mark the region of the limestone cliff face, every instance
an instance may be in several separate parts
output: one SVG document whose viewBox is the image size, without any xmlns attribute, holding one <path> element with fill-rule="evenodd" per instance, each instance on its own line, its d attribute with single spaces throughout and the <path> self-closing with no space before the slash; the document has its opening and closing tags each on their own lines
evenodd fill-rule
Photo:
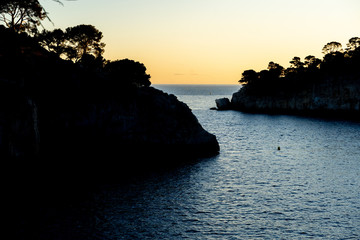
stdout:
<svg viewBox="0 0 360 240">
<path fill-rule="evenodd" d="M 329 114 L 334 116 L 344 114 L 355 117 L 359 117 L 360 103 L 360 80 L 353 76 L 343 76 L 335 79 L 330 77 L 318 84 L 315 84 L 309 88 L 301 89 L 290 94 L 271 95 L 271 93 L 265 96 L 264 95 L 258 96 L 260 95 L 249 94 L 245 87 L 238 92 L 233 94 L 231 102 L 233 108 L 238 110 L 258 112 L 281 113 L 297 113 L 325 115 Z"/>
</svg>

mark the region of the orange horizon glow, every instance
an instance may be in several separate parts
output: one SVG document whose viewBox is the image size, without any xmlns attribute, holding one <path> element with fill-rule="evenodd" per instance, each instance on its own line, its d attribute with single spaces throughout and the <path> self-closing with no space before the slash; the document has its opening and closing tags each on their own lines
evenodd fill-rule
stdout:
<svg viewBox="0 0 360 240">
<path fill-rule="evenodd" d="M 274 61 L 285 67 L 289 67 L 289 62 L 295 55 L 303 59 L 310 54 L 322 59 L 321 49 L 327 42 L 336 41 L 342 43 L 344 48 L 351 37 L 360 37 L 360 33 L 358 27 L 360 23 L 360 0 L 305 0 L 301 1 L 283 0 L 254 0 L 250 1 L 242 0 L 154 0 L 150 1 L 142 0 L 122 1 L 110 0 L 64 1 L 64 7 L 49 0 L 40 0 L 55 24 L 44 24 L 47 29 L 68 27 L 80 24 L 91 24 L 104 33 L 103 43 L 106 43 L 104 57 L 109 60 L 114 60 L 127 58 L 141 62 L 146 66 L 147 72 L 151 77 L 152 84 L 237 84 L 244 70 L 251 69 L 258 71 L 265 69 L 270 61 Z"/>
</svg>

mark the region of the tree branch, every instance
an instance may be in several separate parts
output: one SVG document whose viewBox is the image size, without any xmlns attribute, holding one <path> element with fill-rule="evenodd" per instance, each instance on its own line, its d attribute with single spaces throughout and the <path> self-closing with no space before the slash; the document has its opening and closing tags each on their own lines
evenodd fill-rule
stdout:
<svg viewBox="0 0 360 240">
<path fill-rule="evenodd" d="M 18 19 L 15 24 L 15 25 L 19 25 L 19 23 L 21 27 L 22 26 L 25 16 L 25 12 L 27 12 L 23 9 L 22 11 L 22 9 L 18 9 L 18 13 L 16 17 L 18 18 Z"/>
<path fill-rule="evenodd" d="M 1 16 L 0 21 L 5 23 L 5 24 L 8 28 L 10 26 L 9 23 L 10 20 L 8 19 L 7 18 L 5 13 L 2 13 Z"/>
</svg>

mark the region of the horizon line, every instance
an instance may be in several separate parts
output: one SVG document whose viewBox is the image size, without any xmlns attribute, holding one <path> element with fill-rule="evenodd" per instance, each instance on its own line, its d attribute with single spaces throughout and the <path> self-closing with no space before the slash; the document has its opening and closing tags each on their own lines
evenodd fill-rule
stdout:
<svg viewBox="0 0 360 240">
<path fill-rule="evenodd" d="M 236 84 L 220 83 L 155 83 L 153 84 L 152 82 L 151 86 L 156 85 L 239 85 L 239 86 L 242 84 Z"/>
</svg>

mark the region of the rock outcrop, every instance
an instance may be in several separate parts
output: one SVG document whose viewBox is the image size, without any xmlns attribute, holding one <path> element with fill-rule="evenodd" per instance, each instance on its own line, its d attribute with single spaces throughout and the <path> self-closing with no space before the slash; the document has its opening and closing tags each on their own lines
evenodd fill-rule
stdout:
<svg viewBox="0 0 360 240">
<path fill-rule="evenodd" d="M 7 163 L 19 165 L 24 171 L 37 169 L 57 170 L 57 172 L 67 172 L 71 169 L 75 169 L 74 174 L 90 171 L 95 175 L 100 173 L 96 170 L 104 170 L 102 176 L 108 174 L 110 170 L 125 173 L 129 166 L 135 169 L 145 169 L 152 166 L 171 165 L 188 161 L 196 158 L 216 155 L 219 151 L 219 146 L 215 136 L 204 130 L 187 105 L 177 100 L 175 96 L 164 93 L 151 87 L 140 86 L 124 83 L 126 76 L 111 77 L 104 67 L 85 66 L 64 60 L 40 47 L 35 40 L 23 34 L 19 35 L 0 27 L 1 36 L 0 43 L 0 63 L 3 68 L 0 74 L 0 159 L 10 159 Z M 141 77 L 144 72 L 136 72 L 132 75 Z"/>
<path fill-rule="evenodd" d="M 60 104 L 50 105 L 41 104 L 40 110 L 31 98 L 23 97 L 18 99 L 19 103 L 6 111 L 2 108 L 0 115 L 0 145 L 2 156 L 16 157 L 59 156 L 92 156 L 111 157 L 124 155 L 153 157 L 166 156 L 170 158 L 181 157 L 211 156 L 218 153 L 219 147 L 215 136 L 204 130 L 187 105 L 177 100 L 175 96 L 164 93 L 159 90 L 150 87 L 137 89 L 132 95 L 126 98 L 95 103 L 78 102 Z"/>
<path fill-rule="evenodd" d="M 349 118 L 356 119 L 360 117 L 360 76 L 347 76 L 329 77 L 316 84 L 314 84 L 308 88 L 299 89 L 298 91 L 293 91 L 290 93 L 258 95 L 251 93 L 245 88 L 240 89 L 240 91 L 233 94 L 231 102 L 232 108 L 238 110 L 250 112 L 270 113 L 293 114 L 297 114 L 314 115 L 324 117 L 332 116 L 330 117 Z"/>
<path fill-rule="evenodd" d="M 219 98 L 221 99 L 216 99 L 215 102 L 216 102 L 217 110 L 227 110 L 231 109 L 231 104 L 229 99 L 227 98 Z"/>
</svg>

